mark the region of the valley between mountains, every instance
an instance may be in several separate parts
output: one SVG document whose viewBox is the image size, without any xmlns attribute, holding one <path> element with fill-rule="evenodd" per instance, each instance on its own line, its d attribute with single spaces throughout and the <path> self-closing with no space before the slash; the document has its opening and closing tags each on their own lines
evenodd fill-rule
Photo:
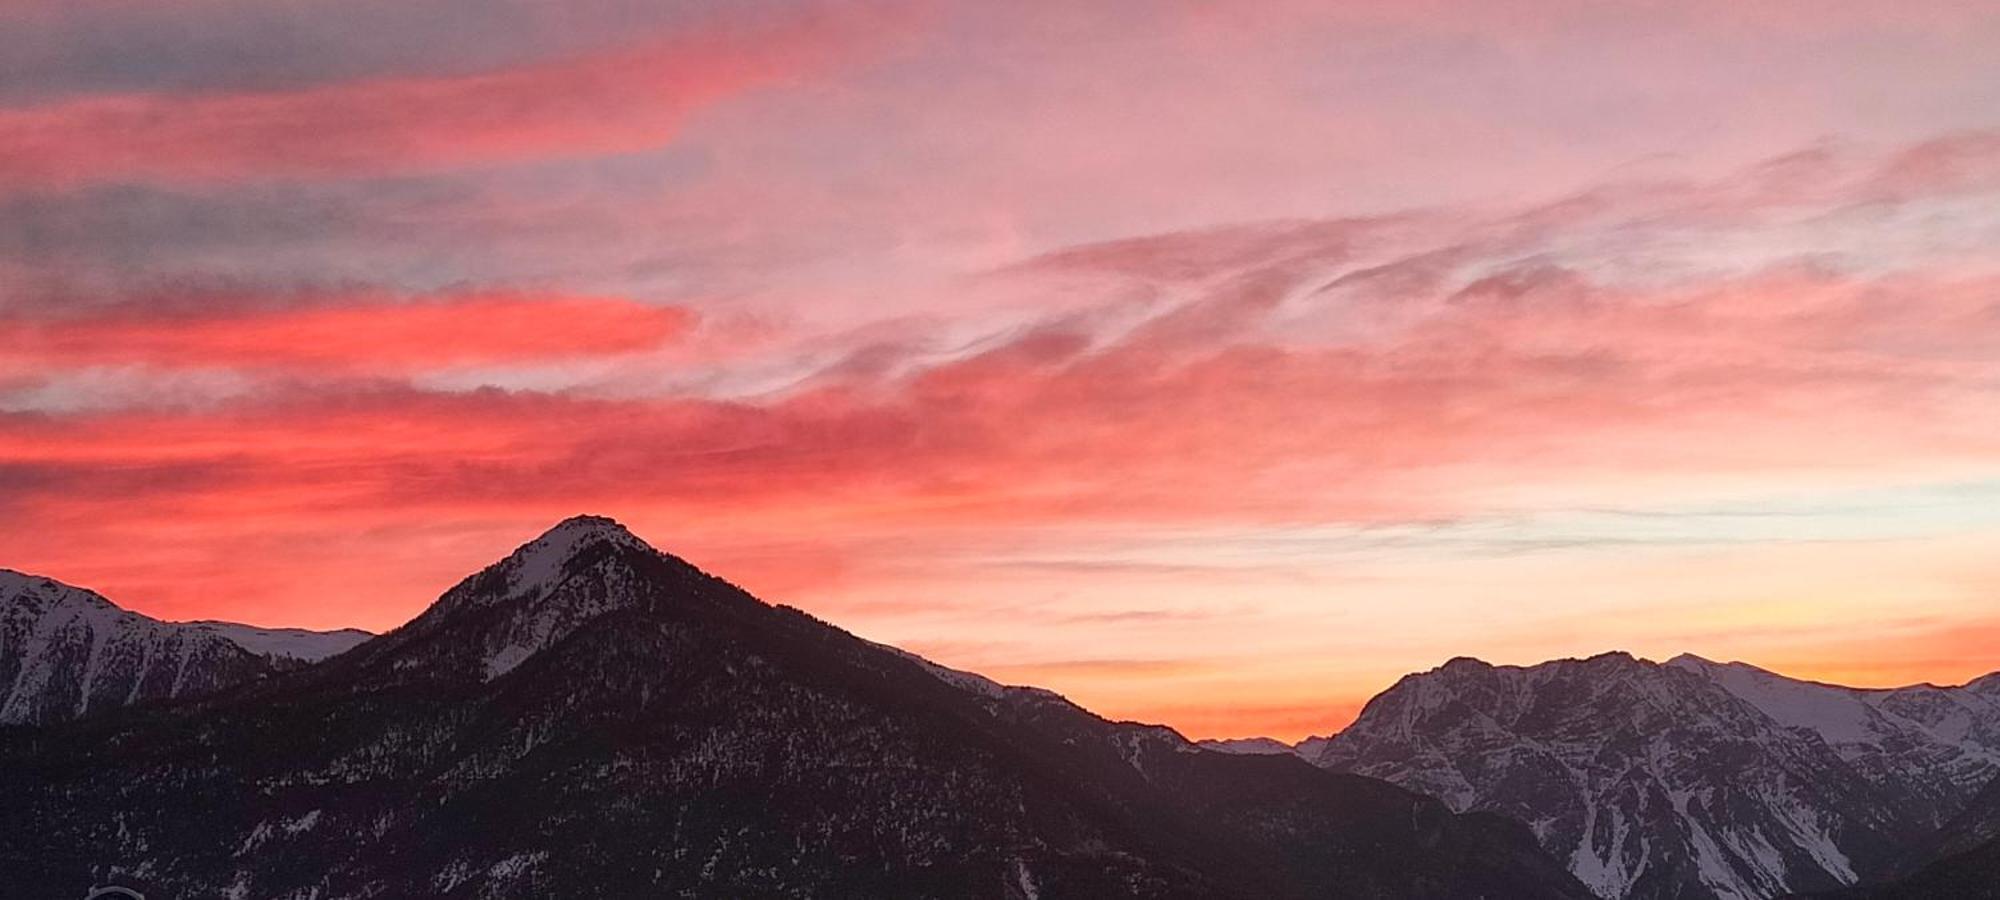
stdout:
<svg viewBox="0 0 2000 900">
<path fill-rule="evenodd" d="M 1516 668 L 1462 658 L 1405 678 L 1371 701 L 1349 729 L 1292 745 L 1267 739 L 1191 742 L 1166 726 L 1107 721 L 1044 689 L 1004 685 L 853 636 L 794 608 L 770 605 L 646 543 L 608 518 L 574 517 L 458 584 L 412 621 L 384 635 L 156 621 L 49 578 L 0 572 L 0 896 L 67 898 L 115 882 L 162 897 L 276 898 L 642 896 L 736 897 L 1717 898 L 2000 897 L 2000 674 L 1959 686 L 1866 690 L 1799 681 L 1749 666 L 1685 656 L 1659 663 L 1617 653 Z"/>
</svg>

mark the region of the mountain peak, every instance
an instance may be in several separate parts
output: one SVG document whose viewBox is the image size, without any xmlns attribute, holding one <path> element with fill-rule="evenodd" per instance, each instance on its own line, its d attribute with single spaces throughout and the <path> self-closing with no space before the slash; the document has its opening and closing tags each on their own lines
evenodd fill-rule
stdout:
<svg viewBox="0 0 2000 900">
<path fill-rule="evenodd" d="M 552 526 L 533 542 L 576 542 L 600 539 L 608 539 L 634 544 L 645 544 L 622 524 L 609 517 L 587 514 L 581 514 L 566 518 Z"/>
<path fill-rule="evenodd" d="M 296 629 L 259 629 L 225 622 L 166 622 L 121 607 L 96 592 L 46 577 L 0 568 L 0 724 L 43 724 L 64 721 L 138 703 L 194 696 L 246 683 L 351 647 L 371 636 L 364 632 L 322 633 Z"/>
<path fill-rule="evenodd" d="M 423 635 L 450 628 L 465 657 L 451 651 L 442 657 L 449 668 L 475 662 L 484 679 L 496 678 L 595 618 L 619 610 L 648 608 L 664 595 L 685 598 L 699 595 L 706 575 L 678 558 L 658 551 L 611 518 L 583 514 L 564 519 L 497 562 L 453 587 L 402 631 Z M 383 644 L 383 653 L 396 652 L 409 638 Z"/>
<path fill-rule="evenodd" d="M 516 549 L 503 564 L 510 568 L 510 582 L 516 589 L 545 584 L 559 577 L 567 562 L 591 547 L 604 543 L 652 552 L 658 552 L 612 518 L 593 515 L 578 515 L 562 520 L 538 537 Z"/>
<path fill-rule="evenodd" d="M 1437 671 L 1480 671 L 1495 668 L 1492 664 L 1472 656 L 1455 656 L 1438 667 Z"/>
<path fill-rule="evenodd" d="M 1297 751 L 1293 745 L 1268 737 L 1253 737 L 1229 739 L 1207 739 L 1196 742 L 1198 747 L 1219 752 L 1241 755 L 1296 755 Z"/>
<path fill-rule="evenodd" d="M 1763 675 L 1771 677 L 1781 677 L 1763 668 L 1738 660 L 1724 661 L 1707 658 L 1690 652 L 1683 652 L 1666 661 L 1663 665 L 1700 673 L 1713 673 L 1725 671 Z"/>
<path fill-rule="evenodd" d="M 511 553 L 449 591 L 412 623 L 433 621 L 465 608 L 490 606 L 504 601 L 523 600 L 533 603 L 548 599 L 569 576 L 578 572 L 576 562 L 597 547 L 623 548 L 659 556 L 659 552 L 611 518 L 591 515 L 578 515 L 562 520 L 533 539 L 516 547 Z"/>
<path fill-rule="evenodd" d="M 39 611 L 66 606 L 106 611 L 112 614 L 121 614 L 126 611 L 95 592 L 46 577 L 0 567 L 0 607 Z"/>
</svg>

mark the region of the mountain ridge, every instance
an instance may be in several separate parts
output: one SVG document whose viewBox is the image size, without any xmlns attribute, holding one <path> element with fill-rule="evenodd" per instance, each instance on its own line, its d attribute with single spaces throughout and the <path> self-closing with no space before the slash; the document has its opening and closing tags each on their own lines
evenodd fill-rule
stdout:
<svg viewBox="0 0 2000 900">
<path fill-rule="evenodd" d="M 447 590 L 408 623 L 346 650 L 72 724 L 54 718 L 0 752 L 45 817 L 69 783 L 80 796 L 127 790 L 78 773 L 75 759 L 140 780 L 187 778 L 161 760 L 183 755 L 243 754 L 246 737 L 318 729 L 322 740 L 280 752 L 246 754 L 236 765 L 256 791 L 212 785 L 226 801 L 206 812 L 217 823 L 237 822 L 238 853 L 174 869 L 127 844 L 125 862 L 93 871 L 224 893 L 272 886 L 338 896 L 396 883 L 402 889 L 534 894 L 555 885 L 649 889 L 714 883 L 664 865 L 651 878 L 563 868 L 532 847 L 439 846 L 389 853 L 394 865 L 431 873 L 428 883 L 356 862 L 371 841 L 344 837 L 345 856 L 325 855 L 321 884 L 239 861 L 269 843 L 326 826 L 438 844 L 408 829 L 439 822 L 398 802 L 482 809 L 482 815 L 534 820 L 499 788 L 532 772 L 554 784 L 592 785 L 581 769 L 541 768 L 549 755 L 641 768 L 662 752 L 678 762 L 654 782 L 627 783 L 638 794 L 698 790 L 683 782 L 689 766 L 735 778 L 733 792 L 801 781 L 867 820 L 878 809 L 835 771 L 874 771 L 898 790 L 943 777 L 927 791 L 979 772 L 972 806 L 995 810 L 991 822 L 917 802 L 929 824 L 985 833 L 959 874 L 1027 897 L 1024 883 L 1054 897 L 1071 890 L 1173 896 L 1471 896 L 1473 873 L 1559 896 L 1761 898 L 1824 890 L 1911 870 L 1932 857 L 1966 853 L 1989 836 L 1973 822 L 2000 758 L 2000 672 L 1959 685 L 1865 689 L 1787 678 L 1744 663 L 1716 663 L 1689 653 L 1658 664 L 1619 650 L 1528 666 L 1494 665 L 1465 655 L 1407 676 L 1369 702 L 1353 727 L 1292 745 L 1263 738 L 1193 741 L 1164 725 L 1106 721 L 1045 688 L 1004 684 L 862 639 L 792 607 L 767 604 L 674 555 L 659 551 L 608 517 L 572 516 Z M 849 878 L 846 863 L 778 856 L 766 846 L 724 881 L 751 890 Z M 929 883 L 938 874 L 931 854 L 878 831 L 865 856 L 911 880 L 867 882 L 876 893 Z M 360 802 L 284 800 L 303 785 L 385 777 Z M 835 720 L 890 742 L 857 753 L 798 743 L 802 733 L 840 742 Z M 845 815 L 808 804 L 770 814 L 797 817 L 775 833 Z M 723 747 L 787 747 L 775 758 L 729 762 L 711 757 Z M 217 640 L 231 623 L 158 623 Z M 97 745 L 159 742 L 164 756 L 101 751 Z M 512 789 L 560 809 L 572 800 L 523 783 Z M 1700 761 L 1733 760 L 1727 778 L 1703 780 Z M 681 742 L 692 731 L 721 742 L 692 756 Z M 793 728 L 736 721 L 747 707 Z M 748 822 L 740 798 L 718 808 L 723 819 Z M 1957 838 L 1911 837 L 1947 822 Z M 590 827 L 582 809 L 563 812 L 572 827 Z M 680 725 L 640 724 L 668 709 Z"/>
<path fill-rule="evenodd" d="M 681 560 L 591 523 L 580 535 L 554 534 L 465 579 L 407 625 L 315 665 L 196 701 L 0 734 L 0 790 L 18 801 L 0 809 L 0 861 L 18 882 L 60 897 L 85 875 L 139 878 L 173 895 L 316 897 L 660 894 L 1040 897 L 1309 897 L 1336 890 L 1353 897 L 1589 896 L 1518 824 L 1482 814 L 1463 815 L 1383 781 L 1322 771 L 1297 760 L 1204 752 L 1168 727 L 1109 722 L 1046 690 L 1007 687 L 860 639 L 798 610 L 766 604 Z M 208 824 L 198 835 L 176 825 L 191 816 Z"/>
<path fill-rule="evenodd" d="M 298 629 L 268 629 L 216 621 L 168 622 L 122 608 L 96 592 L 37 575 L 0 568 L 0 724 L 29 724 L 59 721 L 139 703 L 169 701 L 224 690 L 351 649 L 372 636 L 355 628 L 325 633 Z"/>
<path fill-rule="evenodd" d="M 1318 765 L 1385 778 L 1442 799 L 1455 810 L 1492 809 L 1529 823 L 1550 852 L 1569 861 L 1572 871 L 1603 896 L 1753 898 L 1830 889 L 1894 872 L 1912 842 L 1953 816 L 1999 767 L 2000 708 L 1984 695 L 1985 678 L 1959 688 L 1919 686 L 1870 692 L 1799 682 L 1749 666 L 1716 664 L 1686 654 L 1663 664 L 1617 651 L 1529 666 L 1495 666 L 1465 656 L 1402 679 L 1367 704 L 1353 725 L 1333 735 L 1301 742 L 1295 752 Z"/>
</svg>

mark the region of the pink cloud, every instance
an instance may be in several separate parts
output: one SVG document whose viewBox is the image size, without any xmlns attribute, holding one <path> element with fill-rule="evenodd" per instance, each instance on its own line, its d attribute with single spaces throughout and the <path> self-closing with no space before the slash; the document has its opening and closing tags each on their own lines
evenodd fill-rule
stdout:
<svg viewBox="0 0 2000 900">
<path fill-rule="evenodd" d="M 0 348 L 16 371 L 27 372 L 76 367 L 136 365 L 169 368 L 225 368 L 365 372 L 378 376 L 471 364 L 519 362 L 641 352 L 655 349 L 685 334 L 693 317 L 685 310 L 611 298 L 555 296 L 503 292 L 410 298 L 365 294 L 315 297 L 303 306 L 244 306 L 240 301 L 219 299 L 211 310 L 183 308 L 163 313 L 136 302 L 69 315 L 0 317 Z"/>
<path fill-rule="evenodd" d="M 1507 282 L 1426 300 L 1428 314 L 1360 345 L 1319 347 L 1273 343 L 1263 332 L 1267 293 L 1217 295 L 1234 316 L 1202 315 L 1207 333 L 1156 322 L 1096 346 L 1074 332 L 1044 331 L 908 374 L 820 385 L 762 400 L 730 402 L 683 396 L 615 400 L 491 391 L 441 395 L 405 389 L 281 394 L 220 409 L 12 418 L 0 432 L 0 454 L 14 474 L 3 501 L 18 515 L 77 528 L 110 516 L 121 525 L 323 521 L 327 518 L 527 519 L 592 508 L 703 522 L 708 541 L 780 532 L 838 541 L 840 532 L 972 527 L 996 531 L 1051 522 L 1380 522 L 1473 514 L 1461 491 L 1491 483 L 1553 487 L 1618 471 L 1671 479 L 1856 467 L 1916 474 L 1993 458 L 2000 440 L 1977 424 L 2000 412 L 1990 391 L 1993 281 L 1853 280 L 1785 272 L 1661 295 L 1631 296 L 1558 271 L 1536 270 Z M 16 534 L 11 556 L 76 564 L 72 530 L 58 544 Z M 383 364 L 406 363 L 391 343 Z"/>
</svg>

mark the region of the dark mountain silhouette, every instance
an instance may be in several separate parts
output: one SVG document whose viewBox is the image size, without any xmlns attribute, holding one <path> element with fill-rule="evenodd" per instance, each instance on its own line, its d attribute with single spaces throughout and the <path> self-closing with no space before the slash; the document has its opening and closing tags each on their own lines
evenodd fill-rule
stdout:
<svg viewBox="0 0 2000 900">
<path fill-rule="evenodd" d="M 410 624 L 329 660 L 197 699 L 134 706 L 101 717 L 0 731 L 0 863 L 9 896 L 67 897 L 119 876 L 175 897 L 532 897 L 566 896 L 1583 898 L 1590 895 L 1516 823 L 1489 813 L 1455 814 L 1438 802 L 1372 778 L 1328 772 L 1293 758 L 1204 751 L 1165 727 L 1105 721 L 1047 691 L 1003 686 L 857 638 L 794 609 L 771 606 L 641 542 L 609 519 L 573 518 L 451 590 Z"/>
<path fill-rule="evenodd" d="M 1957 816 L 1913 848 L 1905 857 L 1899 877 L 1819 896 L 1832 900 L 1987 900 L 2000 897 L 2000 778 L 1995 779 Z"/>
<path fill-rule="evenodd" d="M 1912 867 L 1954 857 L 1982 848 L 1993 849 L 1995 841 L 2000 841 L 2000 777 L 1995 777 L 1974 799 L 1965 810 L 1948 822 L 1934 835 L 1919 845 L 1907 864 Z"/>
</svg>

